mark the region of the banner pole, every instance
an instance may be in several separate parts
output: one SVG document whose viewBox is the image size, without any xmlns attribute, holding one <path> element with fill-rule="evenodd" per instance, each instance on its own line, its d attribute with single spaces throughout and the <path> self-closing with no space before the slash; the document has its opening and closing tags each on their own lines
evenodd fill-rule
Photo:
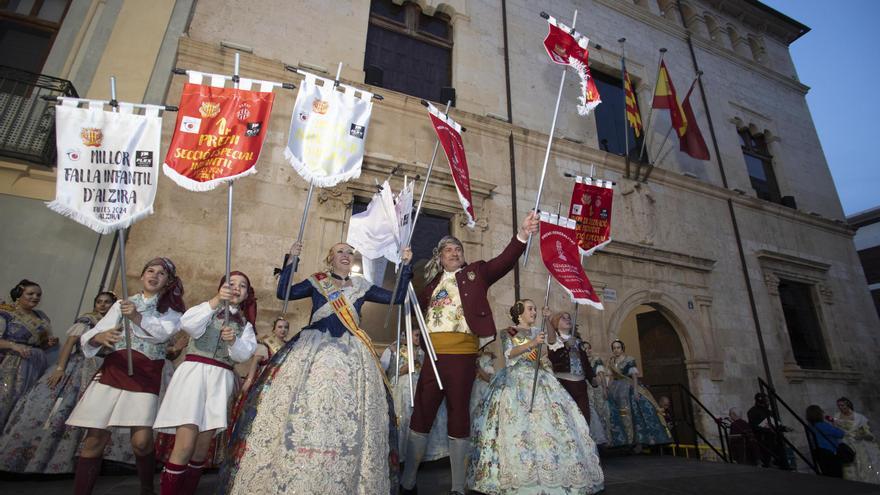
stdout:
<svg viewBox="0 0 880 495">
<path fill-rule="evenodd" d="M 119 253 L 118 253 L 121 277 L 122 300 L 128 300 L 128 292 L 126 276 L 126 264 L 125 257 L 126 243 L 125 234 L 127 229 L 124 228 L 119 231 Z M 130 322 L 127 317 L 122 316 L 126 349 L 127 365 L 127 373 L 130 377 L 134 375 L 131 342 L 131 333 Z M 118 112 L 116 80 L 115 76 L 110 76 L 110 87 L 111 99 L 110 104 L 113 112 Z"/>
<path fill-rule="evenodd" d="M 538 347 L 537 355 L 535 365 L 532 390 L 529 408 L 529 413 L 532 413 L 536 391 L 536 387 L 542 354 L 543 348 L 545 344 L 541 343 Z M 548 306 L 552 279 L 552 273 L 548 273 L 544 303 L 542 310 L 543 314 L 543 308 Z M 542 321 L 539 334 L 544 332 L 546 327 L 547 317 L 542 315 Z M 557 214 L 557 220 L 561 212 L 561 203 L 558 203 Z"/>
<path fill-rule="evenodd" d="M 401 341 L 400 343 L 401 333 L 402 317 L 404 308 L 402 306 L 398 308 L 397 331 L 397 336 L 395 354 L 395 374 L 393 378 L 393 382 L 396 386 L 399 382 L 400 364 L 400 357 Z"/>
<path fill-rule="evenodd" d="M 433 168 L 438 152 L 440 144 L 439 136 L 434 147 L 430 161 L 428 165 L 426 174 L 421 193 L 406 241 L 401 244 L 401 249 L 405 247 L 409 246 L 417 224 L 432 172 Z M 402 278 L 402 269 L 396 278 L 394 288 L 392 292 L 392 301 L 396 294 Z M 383 328 L 387 329 L 390 322 L 392 305 L 390 305 L 386 315 L 385 322 Z M 443 114 L 447 116 L 451 105 L 451 100 L 448 100 Z M 422 105 L 427 106 L 427 102 L 422 99 Z"/>
<path fill-rule="evenodd" d="M 649 139 L 649 132 L 653 114 L 653 95 L 656 94 L 657 85 L 659 81 L 660 73 L 660 68 L 667 50 L 666 48 L 660 48 L 659 50 L 660 54 L 657 66 L 657 75 L 655 79 L 655 83 L 652 96 L 652 103 L 649 109 L 648 119 L 643 129 L 644 133 L 644 137 L 636 166 L 636 172 L 633 180 L 637 180 L 642 166 L 642 158 L 646 151 L 647 143 Z"/>
<path fill-rule="evenodd" d="M 629 178 L 630 174 L 630 166 L 628 132 L 628 116 L 626 100 L 626 81 L 625 58 L 625 44 L 626 38 L 623 37 L 618 40 L 621 46 L 622 56 L 621 62 L 622 78 L 622 86 L 624 97 L 624 104 L 623 106 L 624 114 L 623 124 L 625 143 L 624 157 L 625 156 L 626 177 Z"/>
<path fill-rule="evenodd" d="M 304 236 L 304 230 L 307 220 L 314 189 L 314 181 L 310 181 L 309 187 L 302 217 L 296 241 L 297 243 L 301 243 Z M 286 315 L 289 301 L 290 291 L 293 279 L 293 274 L 298 270 L 299 255 L 291 256 L 290 263 L 291 269 L 285 290 L 285 296 L 282 305 L 282 315 Z"/>
<path fill-rule="evenodd" d="M 408 358 L 407 363 L 408 369 L 409 395 L 411 407 L 414 407 L 414 391 L 413 374 L 415 366 L 415 352 L 413 342 L 413 338 L 414 336 L 410 317 L 411 309 L 409 296 L 408 294 L 404 304 L 407 314 L 407 318 L 405 322 L 407 337 L 407 344 Z"/>
<path fill-rule="evenodd" d="M 577 322 L 578 318 L 579 306 L 577 302 L 574 302 L 573 318 L 572 324 L 573 332 L 577 335 Z M 580 263 L 583 267 L 584 260 L 584 256 L 582 253 L 580 257 Z"/>
<path fill-rule="evenodd" d="M 559 107 L 564 87 L 565 80 L 567 72 L 566 68 L 563 68 L 556 100 L 552 122 L 542 168 L 541 176 L 533 210 L 537 212 L 539 206 L 544 184 L 546 172 L 552 146 L 553 138 L 557 121 Z M 527 266 L 532 240 L 532 234 L 529 234 L 523 259 L 523 267 Z M 572 32 L 575 28 L 578 11 L 575 9 L 571 27 Z"/>
<path fill-rule="evenodd" d="M 419 325 L 426 352 L 430 360 L 434 374 L 438 384 L 438 389 L 443 390 L 442 380 L 439 375 L 435 362 L 437 358 L 426 324 L 424 320 L 424 315 L 418 302 L 417 295 L 411 282 L 408 286 L 408 292 L 410 299 L 410 303 L 414 305 L 417 322 Z"/>
</svg>

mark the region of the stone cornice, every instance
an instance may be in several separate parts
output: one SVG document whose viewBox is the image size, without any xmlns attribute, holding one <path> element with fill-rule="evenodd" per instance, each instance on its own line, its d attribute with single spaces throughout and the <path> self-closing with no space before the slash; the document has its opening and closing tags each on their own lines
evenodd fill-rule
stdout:
<svg viewBox="0 0 880 495">
<path fill-rule="evenodd" d="M 863 373 L 858 371 L 844 370 L 814 370 L 802 369 L 796 366 L 786 366 L 783 370 L 784 377 L 791 383 L 800 383 L 806 381 L 823 380 L 841 382 L 849 384 L 854 384 L 860 382 L 863 377 Z"/>
<path fill-rule="evenodd" d="M 743 68 L 758 74 L 770 80 L 781 84 L 792 90 L 804 95 L 809 91 L 809 87 L 784 75 L 778 73 L 760 64 L 729 50 L 717 46 L 708 41 L 696 36 L 691 37 L 695 45 L 712 54 L 725 59 Z M 686 29 L 664 18 L 628 2 L 617 0 L 594 0 L 595 2 L 624 14 L 634 19 L 644 23 L 662 32 L 686 42 L 688 33 Z"/>
<path fill-rule="evenodd" d="M 629 259 L 635 259 L 655 263 L 675 266 L 703 273 L 710 273 L 716 264 L 716 260 L 665 250 L 628 242 L 613 240 L 610 244 L 596 254 L 618 256 Z"/>
<path fill-rule="evenodd" d="M 821 272 L 827 272 L 831 265 L 820 261 L 812 260 L 779 252 L 761 249 L 755 252 L 755 256 L 762 262 L 780 263 L 785 265 L 794 266 L 805 270 Z"/>
</svg>

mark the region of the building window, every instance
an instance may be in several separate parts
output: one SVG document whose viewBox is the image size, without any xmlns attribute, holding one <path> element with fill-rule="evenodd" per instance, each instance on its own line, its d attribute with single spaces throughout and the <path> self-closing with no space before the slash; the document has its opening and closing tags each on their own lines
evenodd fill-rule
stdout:
<svg viewBox="0 0 880 495">
<path fill-rule="evenodd" d="M 70 4 L 70 0 L 0 0 L 0 65 L 36 73 L 41 71 Z"/>
<path fill-rule="evenodd" d="M 419 6 L 412 2 L 406 2 L 402 6 L 396 5 L 390 0 L 372 0 L 371 5 L 364 64 L 366 83 L 441 103 L 452 98 L 451 83 L 452 37 L 452 27 L 448 16 L 439 12 L 431 16 L 423 14 Z"/>
<path fill-rule="evenodd" d="M 629 147 L 629 155 L 632 160 L 638 160 L 641 149 L 644 132 L 637 140 L 632 128 L 627 122 L 625 115 L 625 93 L 622 86 L 622 80 L 597 71 L 591 71 L 603 103 L 594 109 L 596 119 L 599 148 L 607 152 L 624 156 L 627 140 Z M 647 162 L 647 149 L 642 161 Z M 636 86 L 636 80 L 632 84 Z M 626 131 L 626 138 L 623 136 Z"/>
<path fill-rule="evenodd" d="M 778 186 L 772 164 L 772 157 L 769 152 L 764 135 L 754 135 L 747 129 L 738 130 L 745 162 L 750 178 L 751 184 L 758 198 L 777 203 L 781 203 L 782 199 Z"/>
<path fill-rule="evenodd" d="M 779 280 L 779 295 L 788 332 L 794 356 L 797 363 L 802 369 L 831 369 L 828 355 L 817 316 L 813 300 L 812 289 L 810 285 L 786 280 Z"/>
</svg>

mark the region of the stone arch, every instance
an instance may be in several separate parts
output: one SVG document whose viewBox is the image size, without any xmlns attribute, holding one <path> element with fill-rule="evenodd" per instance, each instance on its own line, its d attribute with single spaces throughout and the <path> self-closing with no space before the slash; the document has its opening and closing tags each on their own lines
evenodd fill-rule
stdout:
<svg viewBox="0 0 880 495">
<path fill-rule="evenodd" d="M 628 315 L 641 305 L 651 306 L 667 319 L 675 331 L 682 345 L 687 361 L 702 361 L 710 358 L 710 353 L 703 338 L 704 332 L 703 325 L 696 317 L 688 316 L 688 311 L 674 299 L 662 291 L 643 289 L 629 294 L 619 303 L 608 324 L 609 336 L 609 341 L 615 339 Z"/>
<path fill-rule="evenodd" d="M 660 11 L 661 16 L 673 22 L 677 22 L 675 0 L 657 0 L 657 4 Z M 690 14 L 693 14 L 693 9 L 688 5 L 682 4 L 682 9 L 685 18 L 690 18 Z"/>
<path fill-rule="evenodd" d="M 721 36 L 721 29 L 717 20 L 714 16 L 707 12 L 703 14 L 703 18 L 708 32 L 709 39 L 713 42 L 717 44 L 723 43 Z"/>
</svg>

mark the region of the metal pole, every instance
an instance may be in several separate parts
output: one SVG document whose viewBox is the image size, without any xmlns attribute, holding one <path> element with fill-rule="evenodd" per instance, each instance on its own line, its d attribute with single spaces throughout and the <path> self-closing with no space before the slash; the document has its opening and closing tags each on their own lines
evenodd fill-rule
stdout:
<svg viewBox="0 0 880 495">
<path fill-rule="evenodd" d="M 394 384 L 397 385 L 399 381 L 400 363 L 400 351 L 401 345 L 400 341 L 401 335 L 401 324 L 403 311 L 403 307 L 399 307 L 398 309 L 397 332 L 397 336 L 395 354 L 395 367 Z"/>
<path fill-rule="evenodd" d="M 653 114 L 653 101 L 652 104 L 649 108 L 649 112 L 647 122 L 643 129 L 645 134 L 640 152 L 636 170 L 635 178 L 637 181 L 641 168 L 641 160 L 644 155 L 649 137 L 648 131 L 649 132 Z M 656 94 L 656 88 L 659 81 L 660 73 L 660 68 L 667 50 L 666 48 L 659 48 L 660 55 L 657 67 L 657 75 L 655 79 L 654 92 Z"/>
<path fill-rule="evenodd" d="M 415 290 L 410 282 L 408 289 L 410 298 L 409 297 L 410 303 L 414 305 L 416 317 L 421 331 L 423 344 L 425 345 L 426 354 L 430 360 L 434 374 L 438 384 L 438 389 L 443 390 L 443 386 L 435 362 L 437 358 L 424 318 L 420 305 L 419 305 Z"/>
<path fill-rule="evenodd" d="M 413 342 L 413 335 L 411 317 L 410 319 L 411 309 L 409 301 L 409 297 L 404 302 L 404 307 L 407 313 L 407 317 L 405 322 L 407 335 L 407 340 L 408 360 L 407 364 L 408 368 L 409 393 L 411 405 L 414 408 L 414 391 L 413 374 L 415 367 L 415 352 Z"/>
<path fill-rule="evenodd" d="M 573 333 L 577 335 L 578 334 L 577 327 L 577 323 L 579 310 L 579 306 L 577 302 L 574 303 L 573 318 L 572 325 Z M 584 257 L 581 253 L 580 263 L 583 267 Z"/>
<path fill-rule="evenodd" d="M 287 282 L 285 290 L 285 296 L 282 305 L 282 315 L 286 315 L 289 301 L 290 291 L 294 274 L 298 267 L 299 255 L 291 257 L 289 266 L 291 266 L 290 275 Z M 312 181 L 309 186 L 305 205 L 298 233 L 296 242 L 301 244 L 304 234 L 304 230 L 307 220 L 314 188 L 314 182 Z"/>
<path fill-rule="evenodd" d="M 411 225 L 409 233 L 405 242 L 401 244 L 401 248 L 409 246 L 416 227 L 417 222 L 419 218 L 423 203 L 429 183 L 433 168 L 440 145 L 439 136 L 433 150 L 430 162 L 429 162 L 421 193 Z M 392 293 L 392 300 L 395 297 L 401 281 L 403 270 L 397 275 Z M 391 305 L 389 307 L 383 328 L 387 329 L 390 322 L 391 312 Z M 448 100 L 444 111 L 444 115 L 448 116 L 449 109 L 451 106 L 451 100 Z M 423 104 L 427 106 L 427 102 L 423 100 Z"/>
<path fill-rule="evenodd" d="M 126 264 L 125 257 L 126 243 L 125 234 L 127 229 L 122 229 L 119 233 L 119 260 L 121 275 L 122 300 L 128 300 L 128 294 L 126 276 Z M 133 376 L 134 372 L 131 344 L 131 331 L 129 318 L 122 316 L 127 359 L 127 372 L 129 376 Z M 112 112 L 118 112 L 116 82 L 115 76 L 110 76 L 111 103 Z"/>
<path fill-rule="evenodd" d="M 565 68 L 563 69 L 558 91 L 548 142 L 545 153 L 539 186 L 535 201 L 534 211 L 538 211 L 540 200 L 542 194 L 547 167 L 550 155 L 551 148 L 557 120 L 559 107 L 561 99 L 567 72 Z M 528 262 L 532 238 L 532 234 L 529 234 L 522 264 L 525 268 Z M 578 13 L 575 9 L 571 27 L 572 31 L 574 30 Z"/>
<path fill-rule="evenodd" d="M 626 173 L 626 177 L 629 178 L 630 172 L 629 146 L 628 137 L 628 117 L 626 97 L 626 80 L 625 57 L 625 44 L 626 38 L 622 37 L 617 41 L 621 44 L 622 56 L 622 82 L 624 98 L 624 103 L 623 107 L 624 111 L 624 117 L 623 121 L 624 125 L 625 150 L 624 154 L 625 158 Z"/>
<path fill-rule="evenodd" d="M 534 371 L 532 391 L 529 408 L 529 413 L 531 413 L 533 409 L 537 382 L 543 348 L 544 344 L 540 344 L 538 348 Z M 548 273 L 544 304 L 542 308 L 548 306 L 552 279 L 552 274 Z M 539 334 L 544 332 L 546 327 L 547 317 L 542 315 L 542 321 Z M 557 220 L 561 210 L 561 203 L 558 203 L 557 214 Z"/>
</svg>

